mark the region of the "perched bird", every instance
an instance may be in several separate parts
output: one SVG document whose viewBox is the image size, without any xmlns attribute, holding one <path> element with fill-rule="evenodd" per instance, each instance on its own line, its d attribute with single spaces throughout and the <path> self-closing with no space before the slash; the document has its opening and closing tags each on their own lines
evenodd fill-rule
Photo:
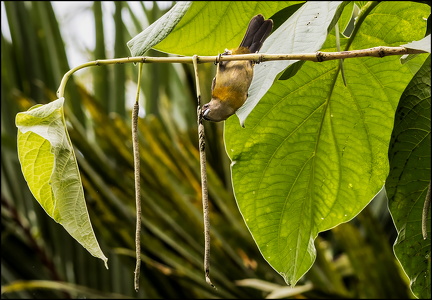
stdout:
<svg viewBox="0 0 432 300">
<path fill-rule="evenodd" d="M 244 103 L 248 96 L 248 90 L 252 80 L 254 62 L 245 60 L 243 61 L 222 61 L 218 63 L 216 74 L 213 80 L 211 90 L 212 97 L 210 102 L 202 106 L 203 118 L 206 120 L 216 122 L 223 121 L 235 113 Z M 245 35 L 239 47 L 231 50 L 227 50 L 221 55 L 230 55 L 255 53 L 259 51 L 264 41 L 270 33 L 273 27 L 273 21 L 270 19 L 264 20 L 263 16 L 260 14 L 252 18 L 249 24 Z"/>
</svg>

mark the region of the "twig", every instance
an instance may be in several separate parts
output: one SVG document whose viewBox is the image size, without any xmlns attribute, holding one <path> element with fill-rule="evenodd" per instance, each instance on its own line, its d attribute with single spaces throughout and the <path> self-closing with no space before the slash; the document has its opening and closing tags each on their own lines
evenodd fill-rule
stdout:
<svg viewBox="0 0 432 300">
<path fill-rule="evenodd" d="M 375 57 L 381 57 L 393 55 L 418 54 L 423 53 L 427 53 L 426 51 L 413 49 L 402 47 L 386 47 L 380 46 L 373 48 L 358 50 L 335 52 L 323 52 L 319 51 L 315 53 L 295 54 L 266 54 L 262 53 L 258 54 L 228 55 L 222 56 L 218 59 L 221 61 L 242 60 L 262 61 L 260 62 L 278 60 L 304 60 L 318 62 L 340 59 L 362 57 L 370 56 Z M 78 66 L 68 71 L 63 77 L 56 95 L 60 98 L 64 96 L 64 91 L 66 83 L 71 75 L 75 72 L 86 67 L 114 64 L 133 63 L 193 63 L 193 57 L 131 57 L 112 59 L 98 60 L 85 63 Z M 219 56 L 199 56 L 200 63 L 214 63 Z"/>
<path fill-rule="evenodd" d="M 200 104 L 201 94 L 200 92 L 197 61 L 199 56 L 195 55 L 192 58 L 194 67 L 196 83 L 197 101 L 197 113 L 198 131 L 199 143 L 200 163 L 201 175 L 202 197 L 203 210 L 204 228 L 205 247 L 204 260 L 204 264 L 205 278 L 207 283 L 211 286 L 216 289 L 216 288 L 212 283 L 210 279 L 210 230 L 209 211 L 208 192 L 207 181 L 206 166 L 205 143 L 205 136 L 204 127 L 202 123 L 202 113 Z"/>
<path fill-rule="evenodd" d="M 423 209 L 422 214 L 422 234 L 425 241 L 427 238 L 427 218 L 430 207 L 431 201 L 431 183 L 430 181 L 428 188 L 427 194 L 425 200 Z"/>
<path fill-rule="evenodd" d="M 133 144 L 134 164 L 135 193 L 136 203 L 136 234 L 135 238 L 136 248 L 136 266 L 134 274 L 134 286 L 137 293 L 139 289 L 139 282 L 141 259 L 141 249 L 140 245 L 141 225 L 141 210 L 140 187 L 140 159 L 139 150 L 138 131 L 137 124 L 138 120 L 139 104 L 139 97 L 140 87 L 142 68 L 142 63 L 139 67 L 137 87 L 136 100 L 133 108 L 132 117 L 132 140 Z"/>
</svg>

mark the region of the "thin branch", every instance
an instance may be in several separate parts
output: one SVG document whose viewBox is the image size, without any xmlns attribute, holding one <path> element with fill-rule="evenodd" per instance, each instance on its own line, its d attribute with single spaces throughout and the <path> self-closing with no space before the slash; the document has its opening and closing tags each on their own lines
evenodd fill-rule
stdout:
<svg viewBox="0 0 432 300">
<path fill-rule="evenodd" d="M 381 57 L 393 55 L 418 54 L 423 53 L 427 53 L 426 51 L 401 47 L 388 47 L 381 46 L 367 49 L 337 52 L 323 52 L 319 51 L 315 53 L 295 54 L 267 54 L 263 53 L 255 54 L 231 55 L 217 56 L 196 56 L 197 63 L 213 63 L 217 60 L 221 61 L 244 60 L 250 60 L 264 62 L 264 61 L 285 60 L 302 60 L 318 62 L 340 59 L 372 56 L 373 57 Z M 193 63 L 193 57 L 131 57 L 112 59 L 98 60 L 85 63 L 74 68 L 68 71 L 63 77 L 57 92 L 58 99 L 63 97 L 66 84 L 70 76 L 77 71 L 87 67 L 104 65 L 130 63 Z"/>
<path fill-rule="evenodd" d="M 431 183 L 430 181 L 428 188 L 427 195 L 426 195 L 423 209 L 422 214 L 422 234 L 425 241 L 427 238 L 427 218 L 431 203 Z"/>
<path fill-rule="evenodd" d="M 139 101 L 140 84 L 141 80 L 142 68 L 142 64 L 140 64 L 139 68 L 137 85 L 136 100 L 133 108 L 132 117 L 132 140 L 133 144 L 134 166 L 135 191 L 136 207 L 136 234 L 135 238 L 136 248 L 136 266 L 134 274 L 135 277 L 134 284 L 135 289 L 138 293 L 139 287 L 140 268 L 141 262 L 141 249 L 140 245 L 141 225 L 141 210 L 140 187 L 140 159 L 139 150 L 138 131 L 137 122 L 138 124 Z"/>
<path fill-rule="evenodd" d="M 337 51 L 340 51 L 340 39 L 339 26 L 338 22 L 336 22 L 335 29 L 336 43 L 336 47 Z M 337 62 L 339 62 L 339 71 L 340 69 L 342 79 L 345 87 L 347 86 L 345 74 L 344 67 L 344 63 L 343 65 L 344 60 L 342 59 L 341 59 Z"/>
<path fill-rule="evenodd" d="M 207 179 L 206 166 L 205 143 L 205 136 L 204 127 L 202 123 L 202 112 L 200 104 L 201 95 L 200 90 L 199 84 L 198 67 L 198 56 L 194 55 L 192 58 L 194 67 L 196 83 L 197 101 L 197 115 L 198 129 L 199 143 L 200 163 L 201 175 L 202 197 L 203 210 L 204 228 L 205 249 L 204 258 L 204 264 L 205 278 L 207 283 L 211 286 L 216 289 L 216 288 L 212 283 L 210 279 L 210 232 L 209 209 L 208 192 Z"/>
</svg>

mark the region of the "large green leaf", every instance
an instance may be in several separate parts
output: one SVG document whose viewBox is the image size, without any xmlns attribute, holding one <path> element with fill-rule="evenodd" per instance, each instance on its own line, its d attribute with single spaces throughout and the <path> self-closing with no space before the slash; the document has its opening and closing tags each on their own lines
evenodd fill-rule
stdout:
<svg viewBox="0 0 432 300">
<path fill-rule="evenodd" d="M 163 16 L 132 39 L 127 42 L 127 47 L 128 46 L 131 52 L 132 56 L 141 56 L 145 54 L 145 52 L 165 38 L 173 29 L 182 18 L 189 8 L 192 2 L 188 1 L 185 1 L 183 2 L 178 2 L 174 7 Z"/>
<path fill-rule="evenodd" d="M 244 129 L 238 126 L 235 118 L 229 118 L 225 124 L 226 151 L 232 160 L 232 176 L 236 199 L 244 219 L 264 257 L 284 278 L 288 284 L 295 284 L 310 267 L 315 259 L 315 250 L 313 242 L 319 232 L 327 230 L 351 219 L 359 213 L 381 189 L 388 174 L 388 163 L 387 154 L 396 106 L 403 91 L 413 75 L 411 69 L 426 58 L 422 55 L 408 64 L 401 65 L 397 57 L 351 59 L 344 62 L 346 86 L 342 82 L 338 62 L 313 63 L 307 62 L 295 76 L 285 81 L 276 82 L 248 117 L 248 126 Z M 425 24 L 422 19 L 429 13 L 424 4 L 382 2 L 365 20 L 351 46 L 354 50 L 373 46 L 398 44 L 420 38 Z M 381 29 L 385 25 L 404 24 L 390 31 Z"/>
<path fill-rule="evenodd" d="M 245 33 L 248 24 L 251 18 L 260 13 L 267 19 L 280 10 L 289 6 L 303 2 L 304 1 L 198 1 L 194 1 L 188 11 L 169 36 L 153 48 L 161 51 L 183 55 L 215 55 L 224 52 L 225 47 L 229 49 L 238 47 Z"/>
<path fill-rule="evenodd" d="M 31 108 L 27 112 L 18 113 L 16 117 L 16 125 L 18 129 L 18 155 L 24 176 L 33 195 L 49 216 L 62 225 L 68 232 L 75 239 L 94 256 L 102 259 L 107 267 L 107 259 L 100 249 L 92 228 L 87 211 L 81 180 L 74 152 L 66 128 L 63 112 L 64 97 L 44 105 L 38 105 Z"/>
<path fill-rule="evenodd" d="M 413 292 L 420 298 L 429 298 L 431 291 L 431 281 L 430 274 L 431 260 L 430 213 L 428 219 L 428 237 L 425 241 L 422 236 L 421 223 L 423 206 L 431 177 L 430 171 L 431 159 L 431 61 L 429 57 L 409 84 L 402 97 L 396 113 L 395 124 L 389 153 L 390 165 L 390 173 L 386 183 L 386 187 L 389 200 L 389 207 L 398 232 L 398 237 L 395 243 L 394 248 L 396 255 L 410 279 Z"/>
</svg>

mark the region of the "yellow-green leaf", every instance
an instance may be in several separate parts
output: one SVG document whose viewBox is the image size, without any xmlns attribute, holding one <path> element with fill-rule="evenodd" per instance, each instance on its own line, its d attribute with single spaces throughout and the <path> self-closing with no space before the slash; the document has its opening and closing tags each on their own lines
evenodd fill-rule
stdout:
<svg viewBox="0 0 432 300">
<path fill-rule="evenodd" d="M 35 106 L 24 112 L 16 114 L 16 125 L 18 129 L 18 155 L 24 176 L 33 195 L 49 216 L 64 227 L 66 231 L 94 256 L 102 259 L 107 267 L 107 259 L 101 250 L 97 241 L 91 225 L 85 202 L 83 189 L 76 159 L 65 125 L 63 108 L 64 98 L 60 98 L 48 104 Z"/>
</svg>

